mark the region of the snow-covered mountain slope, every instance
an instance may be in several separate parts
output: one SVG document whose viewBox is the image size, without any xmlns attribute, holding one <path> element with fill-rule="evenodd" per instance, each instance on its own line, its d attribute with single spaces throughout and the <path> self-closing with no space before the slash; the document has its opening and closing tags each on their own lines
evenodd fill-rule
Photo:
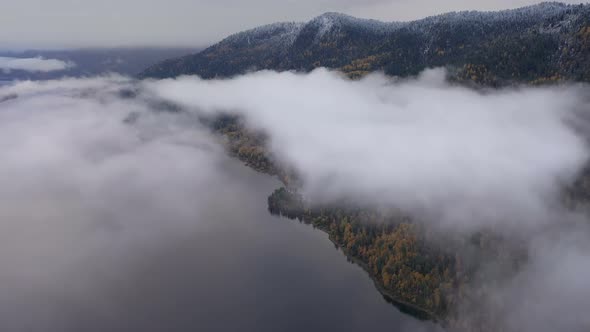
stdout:
<svg viewBox="0 0 590 332">
<path fill-rule="evenodd" d="M 250 47 L 254 47 L 262 44 L 269 43 L 276 47 L 287 47 L 291 46 L 303 27 L 304 23 L 286 22 L 281 22 L 262 26 L 242 32 L 237 33 L 226 38 L 219 43 L 221 45 L 242 45 Z"/>
<path fill-rule="evenodd" d="M 590 5 L 569 5 L 552 2 L 522 8 L 492 12 L 465 11 L 448 13 L 410 22 L 384 22 L 357 18 L 337 13 L 325 13 L 306 23 L 277 23 L 234 34 L 198 54 L 163 62 L 147 69 L 141 77 L 171 77 L 183 74 L 195 74 L 206 78 L 235 75 L 254 70 L 263 69 L 308 71 L 320 66 L 338 69 L 354 77 L 378 70 L 391 75 L 407 76 L 415 74 L 428 67 L 445 66 L 449 68 L 454 78 L 488 84 L 500 84 L 507 81 L 540 81 L 560 79 L 590 81 Z"/>
<path fill-rule="evenodd" d="M 392 32 L 405 25 L 407 23 L 395 22 L 390 22 L 388 23 L 370 19 L 362 19 L 339 13 L 328 12 L 315 18 L 306 24 L 306 27 L 317 29 L 317 38 L 320 39 L 327 34 L 346 28 L 352 28 L 375 34 L 385 35 Z"/>
</svg>

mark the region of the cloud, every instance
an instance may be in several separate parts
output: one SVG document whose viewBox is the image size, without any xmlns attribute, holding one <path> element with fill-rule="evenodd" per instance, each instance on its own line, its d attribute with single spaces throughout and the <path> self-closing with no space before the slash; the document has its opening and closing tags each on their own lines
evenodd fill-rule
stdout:
<svg viewBox="0 0 590 332">
<path fill-rule="evenodd" d="M 261 72 L 229 80 L 205 81 L 192 77 L 148 83 L 155 94 L 199 111 L 214 112 L 219 110 L 234 111 L 244 115 L 249 126 L 269 133 L 271 151 L 284 162 L 295 167 L 303 179 L 305 194 L 313 201 L 331 201 L 346 199 L 369 203 L 394 204 L 414 215 L 421 214 L 441 224 L 470 229 L 500 225 L 504 227 L 524 228 L 552 221 L 550 203 L 556 201 L 565 185 L 571 182 L 588 158 L 588 150 L 584 138 L 570 125 L 580 107 L 588 111 L 587 87 L 526 88 L 491 91 L 476 91 L 444 84 L 444 72 L 440 70 L 427 71 L 416 79 L 398 81 L 376 74 L 359 81 L 351 81 L 327 70 L 318 70 L 308 75 L 289 73 Z"/>
<path fill-rule="evenodd" d="M 529 262 L 511 282 L 495 294 L 496 298 L 501 300 L 498 304 L 503 306 L 502 311 L 506 316 L 504 323 L 509 331 L 586 331 L 590 326 L 590 317 L 582 310 L 590 305 L 590 247 L 589 243 L 590 235 L 590 228 L 587 219 L 576 223 L 571 227 L 561 227 L 545 233 L 541 236 L 534 236 L 529 249 Z"/>
<path fill-rule="evenodd" d="M 430 232 L 439 229 L 463 236 L 488 229 L 505 239 L 495 249 L 500 259 L 481 262 L 481 270 L 462 292 L 468 300 L 459 306 L 460 320 L 469 326 L 480 326 L 482 319 L 498 330 L 515 331 L 586 331 L 590 325 L 585 313 L 590 301 L 589 239 L 588 216 L 577 212 L 566 211 L 562 205 L 563 189 L 574 180 L 588 160 L 588 115 L 590 111 L 589 87 L 585 85 L 568 85 L 536 88 L 524 87 L 478 91 L 448 84 L 443 70 L 430 70 L 413 79 L 399 80 L 376 74 L 359 81 L 351 81 L 338 74 L 321 69 L 308 74 L 260 72 L 232 79 L 207 81 L 191 77 L 143 83 L 152 93 L 198 113 L 233 112 L 242 115 L 250 128 L 268 133 L 270 150 L 284 163 L 294 166 L 303 179 L 303 191 L 311 202 L 339 202 L 343 200 L 398 207 L 425 223 Z M 516 267 L 509 258 L 516 247 L 526 255 Z"/>
<path fill-rule="evenodd" d="M 267 211 L 266 198 L 280 184 L 276 179 L 256 173 L 229 157 L 193 114 L 181 111 L 167 112 L 161 108 L 162 101 L 144 91 L 128 78 L 111 76 L 105 77 L 34 82 L 27 81 L 0 88 L 0 143 L 4 159 L 0 166 L 0 280 L 0 331 L 144 331 L 149 330 L 296 331 L 332 326 L 344 332 L 366 327 L 401 326 L 410 331 L 433 331 L 434 327 L 401 314 L 383 300 L 360 269 L 347 263 L 320 234 L 303 226 L 275 220 Z M 301 315 L 314 318 L 298 322 Z M 314 296 L 318 299 L 310 304 L 308 296 Z"/>
<path fill-rule="evenodd" d="M 4 185 L 0 189 L 0 287 L 4 296 L 0 300 L 0 325 L 3 330 L 61 331 L 78 329 L 62 325 L 74 321 L 76 314 L 67 315 L 73 303 L 82 303 L 77 314 L 99 314 L 88 310 L 102 307 L 106 294 L 97 289 L 109 279 L 126 280 L 126 273 L 133 273 L 131 266 L 138 258 L 151 259 L 150 252 L 186 233 L 208 230 L 206 214 L 211 214 L 217 203 L 207 197 L 219 197 L 227 182 L 221 169 L 222 151 L 190 115 L 184 115 L 152 112 L 147 101 L 120 97 L 120 91 L 132 88 L 132 81 L 119 77 L 39 82 L 24 82 L 0 89 L 0 95 L 17 96 L 0 103 L 0 144 L 3 150 L 3 162 L 0 166 L 0 178 Z M 105 321 L 112 323 L 112 317 Z"/>
<path fill-rule="evenodd" d="M 8 71 L 15 70 L 21 70 L 31 72 L 45 72 L 58 71 L 65 70 L 76 65 L 71 62 L 67 62 L 55 59 L 45 59 L 41 57 L 29 58 L 0 57 L 0 70 Z"/>
<path fill-rule="evenodd" d="M 143 274 L 145 270 L 129 268 L 160 247 L 167 247 L 186 234 L 193 234 L 218 225 L 243 213 L 253 202 L 231 193 L 238 178 L 223 171 L 224 151 L 199 124 L 198 116 L 227 110 L 242 115 L 250 128 L 267 132 L 270 149 L 281 161 L 294 166 L 302 176 L 305 195 L 315 201 L 331 202 L 344 199 L 399 207 L 424 219 L 429 227 L 469 233 L 488 228 L 517 240 L 529 255 L 519 268 L 495 280 L 472 284 L 483 292 L 478 303 L 503 329 L 523 331 L 587 330 L 586 308 L 590 307 L 588 258 L 590 233 L 587 216 L 564 210 L 560 204 L 562 189 L 574 179 L 588 159 L 588 86 L 580 85 L 478 91 L 447 84 L 442 70 L 430 70 L 413 79 L 397 80 L 378 74 L 353 82 L 331 71 L 318 70 L 308 74 L 259 72 L 232 79 L 204 81 L 196 77 L 138 82 L 121 76 L 20 83 L 0 88 L 0 144 L 4 156 L 0 168 L 0 285 L 8 302 L 0 300 L 0 321 L 22 327 L 24 311 L 36 318 L 32 326 L 40 330 L 59 325 L 60 310 L 67 306 L 70 320 L 78 311 L 78 303 L 110 312 L 111 304 L 102 294 L 101 284 L 115 284 L 129 274 Z M 247 235 L 244 246 L 262 230 L 241 226 L 232 236 Z M 169 101 L 180 106 L 180 112 L 163 112 L 157 106 Z M 43 303 L 38 294 L 48 295 L 52 304 Z M 198 252 L 208 252 L 209 248 L 204 241 Z"/>
</svg>

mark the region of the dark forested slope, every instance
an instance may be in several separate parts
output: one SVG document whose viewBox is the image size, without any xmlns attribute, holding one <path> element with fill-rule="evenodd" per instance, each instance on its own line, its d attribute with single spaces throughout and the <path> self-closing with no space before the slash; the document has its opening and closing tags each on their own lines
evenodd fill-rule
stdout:
<svg viewBox="0 0 590 332">
<path fill-rule="evenodd" d="M 414 75 L 429 67 L 447 67 L 451 80 L 495 86 L 513 83 L 542 83 L 562 80 L 575 81 L 590 81 L 590 5 L 568 5 L 557 3 L 544 3 L 539 5 L 498 12 L 471 12 L 451 13 L 406 23 L 386 23 L 330 13 L 318 17 L 307 23 L 279 23 L 235 34 L 197 54 L 164 61 L 145 70 L 140 76 L 160 78 L 194 74 L 205 78 L 228 77 L 260 69 L 308 71 L 321 67 L 337 69 L 355 78 L 377 70 L 390 75 L 405 76 Z M 265 134 L 251 131 L 242 124 L 239 117 L 222 115 L 208 123 L 215 132 L 224 136 L 229 152 L 254 169 L 279 176 L 286 186 L 271 194 L 268 201 L 270 212 L 301 220 L 326 232 L 337 247 L 368 272 L 383 295 L 421 317 L 432 318 L 459 331 L 498 331 L 504 328 L 493 313 L 498 309 L 484 304 L 486 284 L 510 279 L 527 260 L 527 252 L 519 244 L 488 230 L 433 241 L 433 237 L 439 237 L 417 220 L 401 213 L 390 213 L 352 204 L 321 206 L 304 201 L 297 191 L 297 175 L 285 165 L 280 165 L 267 148 Z M 569 206 L 586 205 L 589 200 L 590 171 L 586 170 L 563 195 Z M 492 266 L 508 274 L 482 279 L 486 271 Z M 474 280 L 478 280 L 478 289 L 474 290 Z"/>
<path fill-rule="evenodd" d="M 496 12 L 467 12 L 449 13 L 411 22 L 397 22 L 389 23 L 360 19 L 336 13 L 326 13 L 306 23 L 278 23 L 235 34 L 197 54 L 164 61 L 145 70 L 140 76 L 160 78 L 189 74 L 199 75 L 204 78 L 226 77 L 262 69 L 309 71 L 320 66 L 341 70 L 354 78 L 379 69 L 390 75 L 404 76 L 413 75 L 429 67 L 446 66 L 454 79 L 494 85 L 509 82 L 539 82 L 564 79 L 579 81 L 590 81 L 590 5 L 569 5 L 558 3 L 543 3 L 534 6 Z"/>
</svg>

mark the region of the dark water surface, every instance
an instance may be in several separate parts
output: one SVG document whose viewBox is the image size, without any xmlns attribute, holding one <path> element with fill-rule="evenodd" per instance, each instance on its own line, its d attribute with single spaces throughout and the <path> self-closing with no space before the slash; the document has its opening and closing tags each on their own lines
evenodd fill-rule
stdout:
<svg viewBox="0 0 590 332">
<path fill-rule="evenodd" d="M 72 270 L 76 277 L 52 290 L 56 293 L 36 294 L 36 309 L 28 313 L 19 310 L 20 322 L 27 320 L 38 323 L 46 318 L 48 323 L 43 330 L 33 324 L 31 330 L 58 331 L 317 331 L 432 331 L 434 326 L 401 313 L 382 298 L 365 272 L 359 267 L 348 262 L 343 254 L 335 249 L 326 234 L 298 222 L 271 216 L 267 210 L 267 196 L 280 185 L 276 179 L 255 172 L 232 160 L 227 160 L 221 171 L 223 175 L 223 187 L 213 186 L 206 197 L 194 197 L 207 207 L 203 219 L 187 227 L 179 234 L 170 235 L 165 241 L 155 241 L 130 254 L 122 247 L 112 251 L 111 256 L 87 260 Z"/>
</svg>

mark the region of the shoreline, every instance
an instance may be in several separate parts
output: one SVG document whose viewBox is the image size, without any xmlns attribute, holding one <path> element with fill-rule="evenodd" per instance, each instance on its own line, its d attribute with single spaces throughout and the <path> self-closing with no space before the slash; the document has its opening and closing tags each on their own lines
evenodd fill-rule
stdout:
<svg viewBox="0 0 590 332">
<path fill-rule="evenodd" d="M 236 118 L 229 116 L 214 120 L 212 131 L 224 138 L 219 142 L 225 146 L 230 157 L 240 160 L 245 166 L 255 171 L 277 179 L 287 188 L 291 187 L 289 183 L 291 179 L 286 173 L 282 172 L 280 167 L 276 167 L 273 159 L 269 158 L 265 149 L 253 149 L 260 148 L 261 143 L 257 141 L 255 134 L 244 129 Z M 398 296 L 388 291 L 380 284 L 381 280 L 371 272 L 367 265 L 361 260 L 351 255 L 348 250 L 336 241 L 330 233 L 329 229 L 326 229 L 320 225 L 314 225 L 311 220 L 306 220 L 305 215 L 298 214 L 290 216 L 284 214 L 282 210 L 275 213 L 271 210 L 269 204 L 269 213 L 274 214 L 282 218 L 295 220 L 318 229 L 329 237 L 328 239 L 339 251 L 340 249 L 348 261 L 360 267 L 368 276 L 373 283 L 376 289 L 386 302 L 392 305 L 401 312 L 411 316 L 419 320 L 428 321 L 438 324 L 444 327 L 445 323 L 445 319 L 439 315 L 413 304 L 400 300 Z M 241 153 L 244 149 L 246 153 Z"/>
<path fill-rule="evenodd" d="M 427 320 L 439 323 L 441 322 L 441 318 L 429 311 L 407 302 L 400 300 L 393 294 L 380 285 L 379 281 L 368 269 L 367 265 L 359 259 L 349 254 L 346 249 L 340 245 L 326 232 L 322 229 L 317 227 L 316 228 L 328 235 L 328 239 L 343 253 L 348 260 L 361 268 L 369 277 L 377 290 L 384 298 L 388 302 L 404 313 L 412 316 L 420 320 Z"/>
<path fill-rule="evenodd" d="M 369 270 L 366 264 L 359 259 L 349 254 L 346 248 L 337 243 L 329 233 L 321 227 L 316 226 L 309 223 L 302 219 L 292 219 L 287 216 L 281 214 L 277 214 L 282 218 L 290 220 L 299 220 L 300 222 L 317 229 L 327 235 L 330 242 L 336 246 L 336 249 L 342 252 L 348 261 L 360 267 L 370 278 L 379 294 L 383 296 L 386 301 L 394 306 L 401 312 L 409 315 L 417 319 L 425 321 L 428 320 L 440 324 L 445 320 L 429 311 L 407 302 L 398 299 L 398 297 L 390 292 L 380 285 L 379 281 Z"/>
</svg>

